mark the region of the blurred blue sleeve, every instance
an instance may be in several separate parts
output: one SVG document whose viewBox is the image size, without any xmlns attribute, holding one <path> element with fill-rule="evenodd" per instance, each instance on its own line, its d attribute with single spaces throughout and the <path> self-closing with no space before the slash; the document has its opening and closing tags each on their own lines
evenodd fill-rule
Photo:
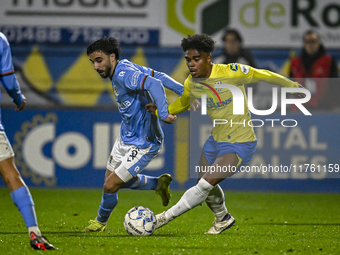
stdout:
<svg viewBox="0 0 340 255">
<path fill-rule="evenodd" d="M 154 70 L 154 78 L 159 79 L 166 88 L 174 92 L 180 96 L 183 94 L 184 90 L 184 86 L 180 83 L 176 81 L 165 73 L 159 72 Z"/>
<path fill-rule="evenodd" d="M 156 105 L 158 110 L 158 114 L 161 119 L 166 119 L 168 116 L 168 108 L 165 91 L 160 80 L 154 78 L 149 76 L 147 76 L 145 80 L 143 85 L 143 89 L 147 90 L 154 101 Z"/>
<path fill-rule="evenodd" d="M 18 106 L 19 106 L 22 104 L 23 100 L 19 84 L 14 73 L 6 75 L 3 76 L 0 76 L 0 81 L 8 94 L 11 97 L 13 102 Z"/>
</svg>

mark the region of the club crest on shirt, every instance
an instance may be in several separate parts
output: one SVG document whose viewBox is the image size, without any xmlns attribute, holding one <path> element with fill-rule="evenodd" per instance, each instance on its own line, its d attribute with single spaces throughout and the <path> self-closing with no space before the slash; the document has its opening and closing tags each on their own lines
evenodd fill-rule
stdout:
<svg viewBox="0 0 340 255">
<path fill-rule="evenodd" d="M 238 69 L 238 65 L 236 64 L 230 64 L 230 67 L 232 71 L 237 71 Z"/>
</svg>

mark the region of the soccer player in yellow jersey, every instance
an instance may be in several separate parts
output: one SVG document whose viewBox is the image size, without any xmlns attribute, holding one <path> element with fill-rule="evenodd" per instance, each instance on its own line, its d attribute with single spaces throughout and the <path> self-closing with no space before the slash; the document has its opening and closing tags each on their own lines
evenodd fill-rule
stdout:
<svg viewBox="0 0 340 255">
<path fill-rule="evenodd" d="M 215 43 L 210 36 L 203 34 L 197 34 L 183 39 L 181 45 L 184 52 L 186 61 L 190 74 L 186 80 L 184 86 L 184 93 L 173 103 L 169 107 L 169 113 L 175 115 L 187 110 L 190 106 L 190 95 L 198 97 L 199 84 L 204 85 L 198 81 L 195 85 L 191 85 L 192 90 L 190 92 L 190 84 L 193 78 L 214 79 L 214 83 L 219 80 L 228 79 L 228 83 L 236 86 L 241 89 L 242 93 L 246 97 L 243 84 L 254 83 L 261 81 L 268 81 L 273 84 L 285 87 L 293 87 L 302 88 L 302 86 L 278 74 L 265 70 L 256 69 L 249 66 L 237 64 L 213 64 L 211 53 L 213 52 Z M 196 185 L 185 192 L 177 204 L 172 207 L 168 210 L 156 215 L 157 220 L 157 224 L 156 228 L 160 228 L 175 218 L 205 201 L 216 217 L 212 226 L 205 234 L 218 234 L 234 225 L 235 220 L 228 211 L 225 205 L 225 200 L 223 191 L 218 183 L 229 177 L 235 173 L 234 171 L 220 173 L 218 172 L 204 172 Z M 256 148 L 256 137 L 253 128 L 248 125 L 216 125 L 212 130 L 212 134 L 204 145 L 198 166 L 229 166 L 229 170 L 249 163 Z M 233 115 L 233 104 L 224 100 L 233 99 L 233 95 L 225 90 L 219 92 L 221 100 L 227 103 L 218 104 L 208 108 L 208 114 L 213 119 L 233 119 L 234 122 L 251 121 L 248 106 L 246 100 L 244 100 L 244 115 Z M 149 105 L 147 110 L 157 114 L 156 108 Z M 295 93 L 299 97 L 304 97 L 304 93 Z"/>
</svg>

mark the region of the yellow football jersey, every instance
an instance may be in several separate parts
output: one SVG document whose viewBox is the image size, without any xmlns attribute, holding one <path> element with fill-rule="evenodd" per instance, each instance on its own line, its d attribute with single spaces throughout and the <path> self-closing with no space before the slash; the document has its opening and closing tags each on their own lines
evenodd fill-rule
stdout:
<svg viewBox="0 0 340 255">
<path fill-rule="evenodd" d="M 201 98 L 202 93 L 206 94 L 207 100 L 207 113 L 212 120 L 224 120 L 222 121 L 216 121 L 212 131 L 213 138 L 218 142 L 222 142 L 241 143 L 255 141 L 256 137 L 252 125 L 244 84 L 255 83 L 263 81 L 284 87 L 299 87 L 298 83 L 290 80 L 278 74 L 265 70 L 258 69 L 245 65 L 236 63 L 234 64 L 212 64 L 212 71 L 208 79 L 194 79 L 189 75 L 184 84 L 184 92 L 176 101 L 169 105 L 169 113 L 176 115 L 187 110 L 190 106 L 190 97 Z M 244 113 L 241 115 L 233 115 L 234 97 L 230 90 L 226 88 L 214 88 L 218 84 L 226 84 L 236 86 L 242 92 L 244 100 Z"/>
</svg>

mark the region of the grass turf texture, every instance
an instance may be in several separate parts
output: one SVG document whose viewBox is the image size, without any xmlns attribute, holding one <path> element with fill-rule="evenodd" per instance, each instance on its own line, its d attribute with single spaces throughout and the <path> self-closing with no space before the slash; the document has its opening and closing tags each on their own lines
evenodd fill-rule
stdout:
<svg viewBox="0 0 340 255">
<path fill-rule="evenodd" d="M 160 198 L 152 191 L 136 191 L 122 190 L 119 194 L 119 202 L 110 219 L 106 231 L 102 233 L 83 233 L 82 231 L 90 219 L 95 218 L 101 197 L 101 190 L 67 189 L 30 189 L 35 202 L 39 226 L 43 233 L 58 250 L 53 252 L 61 254 L 199 254 L 339 254 L 340 246 L 340 209 L 340 194 L 277 193 L 243 192 L 225 192 L 229 210 L 236 220 L 236 225 L 230 229 L 217 236 L 204 235 L 211 225 L 214 217 L 205 204 L 193 209 L 157 231 L 151 237 L 132 237 L 127 234 L 123 226 L 123 219 L 126 212 L 135 205 L 142 205 L 148 207 L 156 213 L 163 211 Z M 43 253 L 43 251 L 35 251 L 30 248 L 28 235 L 24 224 L 16 208 L 10 199 L 8 189 L 0 188 L 1 205 L 0 220 L 0 254 L 32 254 Z M 172 201 L 168 207 L 178 201 L 184 191 L 172 191 Z"/>
</svg>

